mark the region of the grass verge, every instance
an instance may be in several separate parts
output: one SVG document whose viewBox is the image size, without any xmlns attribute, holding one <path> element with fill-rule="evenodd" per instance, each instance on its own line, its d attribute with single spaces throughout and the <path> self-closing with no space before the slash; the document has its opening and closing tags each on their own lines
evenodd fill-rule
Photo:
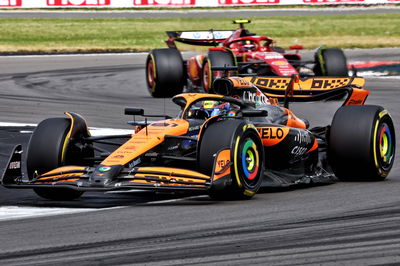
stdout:
<svg viewBox="0 0 400 266">
<path fill-rule="evenodd" d="M 237 26 L 231 24 L 232 19 L 222 18 L 192 18 L 175 18 L 173 19 L 0 19 L 0 26 L 2 30 L 0 36 L 0 52 L 38 52 L 111 51 L 147 51 L 154 48 L 166 47 L 164 43 L 166 39 L 165 30 L 182 30 L 233 29 Z M 400 14 L 377 14 L 375 15 L 321 16 L 260 17 L 252 18 L 253 23 L 247 26 L 253 32 L 272 37 L 276 42 L 276 44 L 285 48 L 293 44 L 301 44 L 306 48 L 312 49 L 324 43 L 329 47 L 354 48 L 400 47 L 400 18 Z M 192 49 L 195 47 L 182 46 L 183 49 Z"/>
</svg>

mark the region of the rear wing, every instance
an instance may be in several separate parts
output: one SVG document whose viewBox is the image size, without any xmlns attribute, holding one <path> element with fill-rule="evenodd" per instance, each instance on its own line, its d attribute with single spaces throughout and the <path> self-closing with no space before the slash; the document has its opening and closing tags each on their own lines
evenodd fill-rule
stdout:
<svg viewBox="0 0 400 266">
<path fill-rule="evenodd" d="M 287 108 L 289 102 L 306 102 L 328 100 L 338 100 L 342 99 L 347 95 L 344 101 L 343 105 L 363 105 L 369 93 L 369 90 L 364 89 L 365 79 L 361 77 L 300 77 L 298 73 L 291 76 L 282 77 L 272 76 L 250 76 L 246 75 L 237 77 L 230 76 L 230 72 L 239 70 L 239 66 L 214 66 L 211 70 L 218 71 L 223 71 L 224 78 L 216 79 L 213 84 L 213 88 L 216 93 L 228 96 L 241 96 L 246 100 L 260 100 L 259 93 L 268 97 L 268 103 L 277 104 L 282 101 Z"/>
<path fill-rule="evenodd" d="M 284 101 L 286 106 L 288 102 L 303 102 L 340 99 L 347 94 L 347 97 L 342 105 L 363 105 L 370 91 L 364 89 L 365 79 L 361 77 L 309 77 L 301 78 L 297 75 L 290 77 L 244 77 L 244 79 L 253 84 L 264 94 L 272 100 L 275 99 L 278 101 Z"/>
<path fill-rule="evenodd" d="M 232 30 L 207 30 L 205 31 L 168 31 L 166 32 L 169 38 L 166 42 L 169 48 L 176 48 L 175 41 L 191 45 L 206 46 L 215 46 L 226 39 L 231 36 L 234 31 Z"/>
</svg>

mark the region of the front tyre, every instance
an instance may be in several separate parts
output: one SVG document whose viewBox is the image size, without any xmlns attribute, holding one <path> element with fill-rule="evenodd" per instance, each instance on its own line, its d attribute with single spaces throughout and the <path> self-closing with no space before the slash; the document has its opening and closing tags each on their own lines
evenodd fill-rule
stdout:
<svg viewBox="0 0 400 266">
<path fill-rule="evenodd" d="M 154 49 L 149 52 L 146 62 L 146 81 L 149 92 L 154 97 L 172 97 L 180 93 L 182 93 L 184 85 L 184 63 L 181 54 L 178 50 L 166 48 L 167 49 Z"/>
<path fill-rule="evenodd" d="M 367 106 L 347 106 L 339 108 L 333 119 L 329 135 L 328 150 L 328 156 L 329 162 L 336 176 L 340 179 L 346 181 L 356 180 L 357 181 L 377 181 L 384 180 L 388 175 L 394 162 L 396 141 L 393 122 L 387 110 L 379 106 L 365 105 Z"/>
<path fill-rule="evenodd" d="M 225 149 L 230 149 L 230 180 L 227 180 L 223 188 L 212 188 L 209 194 L 211 198 L 220 200 L 239 199 L 250 199 L 255 195 L 261 186 L 263 165 L 263 147 L 258 133 L 252 124 L 247 124 L 242 121 L 234 119 L 230 119 L 211 124 L 208 128 L 206 128 L 204 134 L 201 138 L 199 153 L 199 167 L 202 172 L 208 175 L 212 174 L 215 155 L 218 151 Z"/>
<path fill-rule="evenodd" d="M 78 152 L 74 146 L 68 144 L 68 135 L 71 125 L 71 120 L 67 118 L 49 118 L 39 123 L 31 137 L 28 145 L 27 160 L 27 169 L 29 178 L 31 179 L 37 174 L 43 174 L 49 171 L 66 164 L 69 161 L 79 159 L 79 154 L 85 156 L 92 153 L 86 151 Z M 58 200 L 72 200 L 81 196 L 83 192 L 65 188 L 34 188 L 34 191 L 40 196 L 47 199 Z"/>
</svg>

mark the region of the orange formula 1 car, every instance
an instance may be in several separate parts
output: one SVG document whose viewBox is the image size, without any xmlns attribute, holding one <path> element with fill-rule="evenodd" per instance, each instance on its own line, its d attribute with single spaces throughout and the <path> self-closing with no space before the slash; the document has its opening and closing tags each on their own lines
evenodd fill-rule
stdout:
<svg viewBox="0 0 400 266">
<path fill-rule="evenodd" d="M 290 47 L 294 52 L 288 52 L 281 48 L 274 45 L 274 41 L 269 37 L 257 35 L 248 31 L 243 25 L 251 20 L 235 20 L 234 24 L 241 24 L 237 30 L 180 31 L 167 31 L 169 37 L 166 42 L 169 48 L 163 49 L 156 49 L 149 52 L 146 63 L 146 80 L 149 92 L 154 97 L 170 97 L 183 92 L 184 88 L 189 92 L 211 92 L 213 80 L 223 75 L 220 71 L 212 71 L 211 68 L 215 66 L 236 66 L 244 64 L 248 66 L 239 70 L 238 74 L 253 74 L 259 76 L 290 76 L 294 74 L 307 75 L 344 77 L 348 75 L 347 60 L 342 50 L 337 48 L 327 48 L 322 46 L 317 49 L 314 56 L 314 60 L 304 61 L 298 51 L 303 46 L 295 45 Z M 196 55 L 184 61 L 181 54 L 177 47 L 175 42 L 201 46 L 211 46 L 206 55 Z"/>
<path fill-rule="evenodd" d="M 275 84 L 283 84 L 280 77 L 228 77 L 215 80 L 216 94 L 191 93 L 174 96 L 173 101 L 182 109 L 177 116 L 152 123 L 132 121 L 135 131 L 128 135 L 104 136 L 91 136 L 83 117 L 69 112 L 66 118 L 52 118 L 42 121 L 35 130 L 29 142 L 26 159 L 27 176 L 22 176 L 22 145 L 15 146 L 1 181 L 2 185 L 9 188 L 31 188 L 43 198 L 68 200 L 76 198 L 86 191 L 129 191 L 133 190 L 184 191 L 207 194 L 216 199 L 244 199 L 253 197 L 261 186 L 284 186 L 335 181 L 336 177 L 342 180 L 384 180 L 392 167 L 395 154 L 395 134 L 392 120 L 388 112 L 380 106 L 363 105 L 369 92 L 360 86 L 363 82 L 363 78 L 354 78 L 338 86 L 328 87 L 323 84 L 339 84 L 335 79 L 323 78 L 293 78 L 278 88 Z M 308 122 L 295 116 L 288 106 L 290 101 L 302 101 L 321 100 L 344 93 L 348 94 L 343 106 L 338 109 L 329 127 L 308 128 Z M 127 108 L 125 114 L 145 116 L 143 109 Z M 266 89 L 263 93 L 252 82 L 264 84 Z M 286 107 L 277 105 L 281 99 Z M 115 140 L 125 139 L 122 143 Z"/>
</svg>

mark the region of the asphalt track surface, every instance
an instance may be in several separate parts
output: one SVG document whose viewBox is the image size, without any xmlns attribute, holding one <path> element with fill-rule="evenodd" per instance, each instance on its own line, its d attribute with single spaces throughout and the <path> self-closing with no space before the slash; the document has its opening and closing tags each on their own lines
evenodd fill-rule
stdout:
<svg viewBox="0 0 400 266">
<path fill-rule="evenodd" d="M 0 188 L 0 208 L 63 208 L 83 211 L 78 213 L 0 221 L 0 265 L 11 265 L 206 265 L 399 265 L 400 258 L 400 168 L 397 160 L 387 181 L 373 183 L 355 182 L 273 191 L 264 191 L 249 201 L 212 201 L 206 196 L 175 195 L 144 193 L 110 195 L 87 193 L 80 199 L 72 202 L 50 201 L 41 199 L 28 190 L 11 190 Z M 177 110 L 169 100 L 154 99 L 149 96 L 144 85 L 144 54 L 133 55 L 58 56 L 38 57 L 0 57 L 0 121 L 11 122 L 37 123 L 44 118 L 62 115 L 63 111 L 75 111 L 86 117 L 90 126 L 125 128 L 128 117 L 123 116 L 123 107 L 143 107 L 147 113 L 164 113 L 173 115 Z M 392 115 L 398 132 L 400 119 L 398 78 L 367 78 L 367 87 L 372 92 L 366 103 L 384 105 Z M 292 106 L 298 114 L 309 119 L 313 125 L 328 125 L 338 103 L 307 103 Z M 14 144 L 20 142 L 26 144 L 30 134 L 20 134 L 21 127 L 0 129 L 0 169 L 4 168 L 6 156 Z M 360 50 L 346 52 L 350 60 L 371 59 L 375 57 L 399 60 L 400 49 L 368 51 Z"/>
<path fill-rule="evenodd" d="M 381 6 L 359 7 L 349 7 L 343 6 L 334 8 L 272 8 L 268 9 L 264 8 L 256 9 L 219 9 L 217 8 L 203 9 L 165 10 L 124 10 L 120 11 L 116 10 L 112 11 L 84 11 L 72 10 L 74 11 L 50 10 L 38 11 L 0 10 L 0 18 L 173 18 L 177 17 L 190 18 L 212 17 L 216 18 L 221 17 L 259 17 L 282 16 L 328 16 L 347 15 L 376 14 L 400 13 L 400 7 L 396 6 Z"/>
</svg>

